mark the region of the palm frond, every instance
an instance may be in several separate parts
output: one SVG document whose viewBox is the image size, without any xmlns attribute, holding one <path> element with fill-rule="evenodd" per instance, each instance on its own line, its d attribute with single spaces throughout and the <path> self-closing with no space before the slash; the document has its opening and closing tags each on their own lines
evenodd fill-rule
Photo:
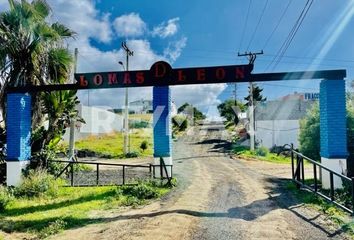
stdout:
<svg viewBox="0 0 354 240">
<path fill-rule="evenodd" d="M 57 49 L 52 49 L 49 51 L 48 58 L 48 70 L 50 78 L 52 83 L 63 84 L 67 82 L 68 81 L 70 71 L 73 61 L 72 57 L 68 50 L 64 48 L 55 48 Z"/>
<path fill-rule="evenodd" d="M 74 37 L 72 36 L 76 35 L 76 33 L 68 28 L 64 25 L 57 22 L 53 24 L 52 25 L 51 27 L 57 32 L 60 37 L 65 38 Z"/>
<path fill-rule="evenodd" d="M 31 4 L 33 8 L 37 14 L 37 17 L 44 19 L 49 16 L 50 12 L 51 14 L 51 9 L 48 3 L 44 0 L 33 0 Z"/>
</svg>

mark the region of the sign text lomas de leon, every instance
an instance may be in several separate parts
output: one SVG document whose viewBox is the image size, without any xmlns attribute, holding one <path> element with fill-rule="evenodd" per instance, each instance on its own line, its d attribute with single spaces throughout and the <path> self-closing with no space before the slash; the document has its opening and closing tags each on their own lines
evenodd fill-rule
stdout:
<svg viewBox="0 0 354 240">
<path fill-rule="evenodd" d="M 248 82 L 254 65 L 234 65 L 230 66 L 208 67 L 189 68 L 177 69 L 172 69 L 168 63 L 161 61 L 153 64 L 150 70 L 118 72 L 108 72 L 75 74 L 75 78 L 80 89 L 107 88 L 141 87 L 142 86 L 161 86 L 174 85 L 197 84 L 222 83 L 231 82 Z"/>
</svg>

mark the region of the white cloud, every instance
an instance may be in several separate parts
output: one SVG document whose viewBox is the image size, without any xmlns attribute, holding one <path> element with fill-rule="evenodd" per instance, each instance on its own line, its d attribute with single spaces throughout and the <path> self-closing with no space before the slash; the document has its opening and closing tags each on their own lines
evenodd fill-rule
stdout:
<svg viewBox="0 0 354 240">
<path fill-rule="evenodd" d="M 110 14 L 101 14 L 96 9 L 93 1 L 87 0 L 74 1 L 68 0 L 49 0 L 48 2 L 52 8 L 54 13 L 53 20 L 55 21 L 59 21 L 69 27 L 73 30 L 78 33 L 78 38 L 85 39 L 92 38 L 104 43 L 109 43 L 112 39 L 112 31 L 110 22 L 109 18 Z"/>
<path fill-rule="evenodd" d="M 209 109 L 209 107 L 215 106 L 221 102 L 218 98 L 220 94 L 224 91 L 227 86 L 226 84 L 205 84 L 203 85 L 196 85 L 174 86 L 172 88 L 172 98 L 178 107 L 179 106 L 186 102 L 193 104 L 197 107 L 205 109 Z"/>
<path fill-rule="evenodd" d="M 115 71 L 121 71 L 123 68 L 117 63 L 121 61 L 125 64 L 125 54 L 122 49 L 114 51 L 109 51 L 103 52 L 85 43 L 74 43 L 80 45 L 79 54 L 79 61 L 78 68 L 79 72 Z M 130 49 L 134 51 L 134 56 L 130 57 L 129 62 L 129 70 L 140 70 L 149 69 L 154 62 L 162 60 L 168 61 L 164 56 L 159 55 L 152 50 L 150 44 L 147 40 L 130 40 L 126 42 Z M 124 103 L 124 89 L 104 89 L 100 90 L 90 90 L 90 94 L 86 91 L 79 91 L 79 97 L 83 104 L 87 105 L 89 101 L 91 105 L 108 106 L 116 108 L 122 107 Z M 148 88 L 131 88 L 129 91 L 129 101 L 132 101 L 140 99 L 152 99 L 152 87 Z"/>
<path fill-rule="evenodd" d="M 170 42 L 167 48 L 165 48 L 164 52 L 164 56 L 174 62 L 175 61 L 179 58 L 183 49 L 186 45 L 187 41 L 187 38 L 186 37 L 182 37 L 180 40 L 172 42 Z"/>
<path fill-rule="evenodd" d="M 153 36 L 158 36 L 162 38 L 165 38 L 173 35 L 177 33 L 178 31 L 179 25 L 178 27 L 179 17 L 168 20 L 167 23 L 163 22 L 157 26 L 153 28 L 152 33 Z"/>
<path fill-rule="evenodd" d="M 135 13 L 132 13 L 118 17 L 114 20 L 113 25 L 118 36 L 123 37 L 137 37 L 141 36 L 145 33 L 146 29 L 146 23 L 140 18 L 139 14 Z"/>
<path fill-rule="evenodd" d="M 90 39 L 92 38 L 105 43 L 112 41 L 113 35 L 113 27 L 117 32 L 123 28 L 117 29 L 117 19 L 111 24 L 109 14 L 100 13 L 95 7 L 93 1 L 87 0 L 76 1 L 68 0 L 48 0 L 54 12 L 53 21 L 58 21 L 66 25 L 77 33 L 76 39 L 70 41 L 70 48 L 79 47 L 79 55 L 78 72 L 88 72 L 122 70 L 117 61 L 122 61 L 125 65 L 125 54 L 122 49 L 107 51 L 102 51 L 90 44 Z M 172 64 L 180 55 L 187 42 L 187 37 L 182 37 L 179 41 L 170 42 L 162 54 L 158 54 L 152 49 L 149 41 L 140 39 L 126 41 L 128 46 L 135 54 L 130 59 L 130 70 L 145 69 L 149 69 L 154 62 L 161 60 L 167 61 Z M 185 101 L 191 103 L 198 107 L 206 109 L 206 106 L 215 105 L 219 102 L 218 97 L 225 88 L 226 84 L 214 84 L 212 85 L 198 85 L 178 86 L 172 87 L 172 98 L 178 106 L 182 105 Z M 87 91 L 79 91 L 79 96 L 83 104 L 97 105 L 113 107 L 121 107 L 124 103 L 124 89 L 104 89 L 100 90 L 90 90 L 89 96 Z M 179 18 L 175 18 L 162 23 L 153 29 L 150 34 L 164 38 L 174 35 L 178 32 L 178 24 Z M 132 28 L 126 30 L 126 34 L 137 37 L 144 33 L 148 33 L 146 25 L 137 13 L 122 16 L 130 16 L 128 23 Z M 133 101 L 141 98 L 148 99 L 152 99 L 152 87 L 146 88 L 130 88 L 129 93 L 129 101 Z M 0 0 L 0 11 L 9 7 L 6 0 Z"/>
</svg>

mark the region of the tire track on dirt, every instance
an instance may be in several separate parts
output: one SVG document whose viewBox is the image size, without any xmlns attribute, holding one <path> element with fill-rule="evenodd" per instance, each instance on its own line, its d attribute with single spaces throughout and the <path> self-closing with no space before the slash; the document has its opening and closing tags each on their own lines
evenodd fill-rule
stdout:
<svg viewBox="0 0 354 240">
<path fill-rule="evenodd" d="M 222 126 L 205 126 L 190 132 L 187 136 L 182 137 L 174 146 L 174 170 L 180 182 L 179 186 L 166 197 L 159 201 L 137 209 L 123 210 L 114 210 L 97 213 L 91 217 L 106 218 L 105 222 L 67 231 L 54 239 L 130 239 L 162 240 L 169 239 L 290 239 L 344 239 L 339 235 L 329 236 L 333 231 L 329 231 L 318 222 L 314 224 L 310 222 L 311 218 L 316 218 L 317 213 L 302 208 L 296 205 L 285 192 L 280 178 L 287 175 L 286 170 L 288 166 L 250 162 L 251 163 L 238 159 L 232 159 L 224 153 L 223 144 L 227 144 Z"/>
</svg>

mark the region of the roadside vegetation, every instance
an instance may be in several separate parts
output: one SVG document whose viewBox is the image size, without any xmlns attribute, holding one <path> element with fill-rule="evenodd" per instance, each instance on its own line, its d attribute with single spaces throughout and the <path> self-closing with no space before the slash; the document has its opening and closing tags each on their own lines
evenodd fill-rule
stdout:
<svg viewBox="0 0 354 240">
<path fill-rule="evenodd" d="M 10 188 L 0 187 L 0 230 L 7 233 L 27 233 L 41 239 L 60 232 L 66 229 L 82 226 L 92 223 L 98 223 L 104 221 L 104 218 L 97 217 L 97 211 L 111 209 L 116 209 L 125 206 L 134 207 L 148 203 L 150 200 L 159 198 L 168 193 L 172 189 L 159 181 L 154 181 L 138 182 L 134 185 L 98 187 L 60 187 L 63 180 L 56 180 L 44 170 L 31 171 L 23 180 L 22 184 L 18 187 L 14 188 Z"/>
<path fill-rule="evenodd" d="M 350 216 L 345 212 L 339 208 L 314 194 L 305 190 L 301 190 L 297 189 L 296 184 L 289 181 L 287 185 L 287 189 L 291 191 L 298 200 L 303 203 L 310 207 L 315 209 L 320 212 L 324 214 L 336 225 L 341 228 L 341 230 L 348 234 L 354 238 L 354 223 L 351 216 Z M 337 191 L 336 194 L 342 194 L 342 201 L 351 201 L 350 195 L 341 193 Z M 311 183 L 312 180 L 306 180 Z"/>
<path fill-rule="evenodd" d="M 81 140 L 77 141 L 75 144 L 76 149 L 93 153 L 97 156 L 101 157 L 110 158 L 120 158 L 139 157 L 139 156 L 143 157 L 152 156 L 153 154 L 153 147 L 152 128 L 142 128 L 140 129 L 132 129 L 129 135 L 130 141 L 130 151 L 128 155 L 124 155 L 123 133 L 119 132 L 116 132 L 99 136 L 95 136 L 93 135 Z M 63 145 L 63 149 L 67 149 L 67 144 Z"/>
<path fill-rule="evenodd" d="M 6 99 L 5 95 L 9 87 L 25 87 L 54 84 L 65 84 L 69 82 L 73 64 L 73 59 L 72 55 L 68 49 L 66 41 L 75 36 L 75 32 L 58 22 L 54 22 L 49 19 L 52 14 L 52 11 L 46 0 L 20 1 L 9 0 L 9 10 L 0 12 L 0 40 L 1 44 L 0 59 L 0 78 L 3 80 L 0 88 L 0 108 L 2 116 L 6 116 L 6 112 L 5 103 Z M 78 99 L 76 95 L 76 91 L 66 90 L 67 91 L 47 92 L 42 92 L 32 96 L 32 126 L 31 151 L 35 159 L 40 165 L 44 165 L 50 154 L 54 152 L 67 126 L 69 126 L 71 121 L 76 121 L 85 122 L 79 116 L 75 106 L 79 103 Z M 0 127 L 2 130 L 0 132 L 6 135 L 6 117 Z M 3 136 L 0 139 L 5 141 Z"/>
<path fill-rule="evenodd" d="M 232 153 L 233 153 L 239 157 L 249 159 L 256 159 L 262 161 L 275 163 L 286 164 L 290 164 L 291 160 L 289 156 L 283 156 L 285 155 L 270 152 L 270 150 L 264 147 L 260 147 L 256 149 L 253 151 L 248 148 L 250 147 L 240 146 L 233 146 Z"/>
<path fill-rule="evenodd" d="M 193 126 L 199 122 L 207 118 L 206 117 L 199 109 L 188 103 L 185 103 L 177 109 L 177 115 L 173 116 L 172 119 L 172 132 L 173 138 L 176 138 L 184 133 L 189 127 Z"/>
<path fill-rule="evenodd" d="M 320 115 L 319 104 L 316 103 L 308 112 L 306 117 L 300 122 L 300 133 L 299 138 L 300 148 L 300 152 L 309 157 L 317 161 L 320 161 Z M 354 98 L 353 94 L 348 93 L 347 98 L 347 140 L 349 156 L 347 161 L 348 173 L 350 177 L 354 176 L 354 102 Z"/>
</svg>

